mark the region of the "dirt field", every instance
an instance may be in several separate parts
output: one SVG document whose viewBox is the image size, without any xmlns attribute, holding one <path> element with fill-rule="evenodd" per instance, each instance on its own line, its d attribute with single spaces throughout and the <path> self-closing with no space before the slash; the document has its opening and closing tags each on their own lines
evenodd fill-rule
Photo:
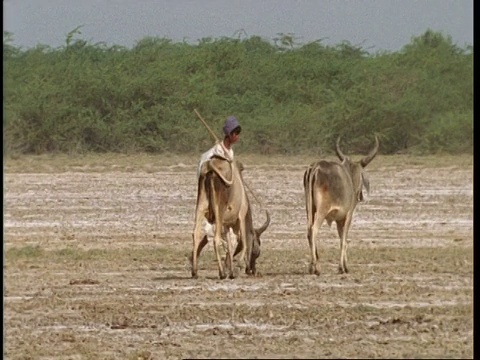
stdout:
<svg viewBox="0 0 480 360">
<path fill-rule="evenodd" d="M 190 253 L 196 190 L 196 157 L 124 156 L 105 155 L 80 157 L 44 156 L 4 160 L 4 359 L 136 359 L 217 358 L 473 358 L 473 156 L 419 158 L 404 156 L 378 157 L 367 167 L 372 192 L 357 209 L 350 232 L 349 275 L 338 274 L 339 244 L 334 223 L 330 229 L 325 223 L 319 232 L 323 273 L 319 277 L 307 274 L 309 257 L 302 180 L 304 168 L 316 158 L 249 157 L 237 155 L 247 165 L 243 176 L 272 213 L 271 225 L 262 236 L 261 255 L 256 264 L 261 276 L 252 278 L 242 273 L 238 279 L 219 280 L 212 244 L 207 245 L 200 258 L 198 279 L 192 280 L 186 254 Z M 260 207 L 254 202 L 255 225 L 260 225 L 266 218 Z"/>
</svg>

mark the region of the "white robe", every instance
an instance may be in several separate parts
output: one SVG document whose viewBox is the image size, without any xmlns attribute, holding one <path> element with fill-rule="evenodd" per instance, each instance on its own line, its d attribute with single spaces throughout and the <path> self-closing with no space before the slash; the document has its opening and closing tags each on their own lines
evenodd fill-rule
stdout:
<svg viewBox="0 0 480 360">
<path fill-rule="evenodd" d="M 234 155 L 233 148 L 228 149 L 224 146 L 223 141 L 220 141 L 207 151 L 201 155 L 197 171 L 197 179 L 198 179 L 200 175 L 200 171 L 203 164 L 214 156 L 218 156 L 230 161 L 233 161 L 234 157 Z"/>
</svg>

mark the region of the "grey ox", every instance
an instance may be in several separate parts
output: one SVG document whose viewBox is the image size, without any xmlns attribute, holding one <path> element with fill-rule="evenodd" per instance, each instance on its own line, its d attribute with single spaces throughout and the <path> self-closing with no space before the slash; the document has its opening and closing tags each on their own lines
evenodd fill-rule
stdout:
<svg viewBox="0 0 480 360">
<path fill-rule="evenodd" d="M 305 195 L 307 218 L 307 235 L 311 253 L 310 274 L 320 275 L 319 253 L 316 242 L 317 232 L 325 219 L 330 227 L 332 222 L 336 222 L 340 243 L 341 250 L 339 268 L 340 273 L 348 272 L 347 261 L 347 238 L 354 211 L 358 202 L 363 201 L 363 186 L 369 193 L 369 182 L 364 171 L 365 167 L 371 162 L 378 152 L 379 144 L 378 136 L 375 136 L 375 145 L 368 155 L 357 161 L 353 161 L 340 150 L 340 136 L 336 141 L 336 153 L 341 162 L 322 160 L 312 163 L 305 172 L 303 180 Z"/>
<path fill-rule="evenodd" d="M 237 162 L 230 162 L 220 158 L 214 157 L 202 165 L 198 182 L 197 200 L 195 214 L 195 222 L 193 234 L 193 247 L 191 259 L 192 265 L 192 278 L 198 278 L 198 258 L 203 248 L 209 242 L 206 234 L 201 240 L 202 222 L 205 217 L 209 223 L 215 225 L 213 244 L 219 270 L 219 276 L 222 280 L 227 277 L 223 266 L 221 256 L 219 252 L 223 238 L 227 243 L 227 248 L 225 262 L 230 278 L 234 278 L 233 265 L 233 257 L 240 253 L 240 265 L 245 261 L 245 272 L 250 275 L 256 275 L 256 260 L 260 254 L 260 236 L 267 228 L 270 222 L 270 216 L 266 210 L 267 221 L 258 229 L 254 229 L 251 208 L 241 173 L 243 166 Z M 232 229 L 238 240 L 238 243 L 234 254 L 231 238 L 225 235 L 228 228 Z"/>
</svg>

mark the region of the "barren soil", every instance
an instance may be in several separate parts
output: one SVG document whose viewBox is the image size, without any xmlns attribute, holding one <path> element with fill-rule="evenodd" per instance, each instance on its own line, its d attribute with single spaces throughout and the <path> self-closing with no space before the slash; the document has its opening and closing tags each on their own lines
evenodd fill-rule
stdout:
<svg viewBox="0 0 480 360">
<path fill-rule="evenodd" d="M 262 236 L 261 255 L 256 264 L 261 276 L 253 278 L 241 273 L 237 279 L 220 280 L 211 242 L 206 246 L 199 260 L 199 279 L 192 279 L 187 256 L 191 251 L 196 188 L 196 158 L 178 157 L 105 155 L 80 157 L 44 156 L 4 160 L 4 359 L 150 359 L 207 358 L 473 358 L 473 156 L 417 158 L 404 156 L 378 157 L 368 166 L 371 194 L 357 207 L 349 237 L 349 274 L 338 274 L 339 242 L 335 226 L 323 225 L 319 232 L 322 268 L 321 276 L 308 275 L 309 250 L 306 235 L 306 219 L 302 183 L 303 171 L 315 158 L 252 157 L 237 155 L 246 165 L 244 178 L 272 215 L 271 225 Z M 263 223 L 265 216 L 260 205 L 252 200 L 256 227 Z"/>
</svg>

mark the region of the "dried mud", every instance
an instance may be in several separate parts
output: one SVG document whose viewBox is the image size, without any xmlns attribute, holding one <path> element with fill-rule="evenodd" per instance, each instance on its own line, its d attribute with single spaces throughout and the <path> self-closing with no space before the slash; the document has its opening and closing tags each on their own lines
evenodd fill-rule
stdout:
<svg viewBox="0 0 480 360">
<path fill-rule="evenodd" d="M 261 255 L 256 264 L 261 276 L 251 278 L 242 273 L 234 280 L 219 280 L 211 243 L 206 246 L 199 260 L 199 279 L 191 279 L 187 256 L 190 252 L 196 191 L 194 159 L 156 161 L 155 157 L 140 160 L 131 156 L 117 166 L 115 158 L 95 162 L 79 159 L 68 165 L 60 165 L 53 160 L 11 160 L 6 163 L 4 181 L 4 358 L 9 359 L 138 359 L 207 358 L 473 358 L 473 162 L 407 163 L 380 156 L 367 168 L 372 192 L 357 208 L 349 236 L 349 274 L 338 274 L 339 242 L 334 223 L 330 229 L 325 223 L 319 231 L 322 268 L 321 276 L 308 275 L 309 257 L 302 183 L 303 172 L 311 159 L 288 161 L 282 158 L 269 158 L 268 162 L 246 161 L 245 179 L 271 213 L 271 225 L 262 236 Z M 256 226 L 266 219 L 260 205 L 252 200 Z"/>
</svg>

